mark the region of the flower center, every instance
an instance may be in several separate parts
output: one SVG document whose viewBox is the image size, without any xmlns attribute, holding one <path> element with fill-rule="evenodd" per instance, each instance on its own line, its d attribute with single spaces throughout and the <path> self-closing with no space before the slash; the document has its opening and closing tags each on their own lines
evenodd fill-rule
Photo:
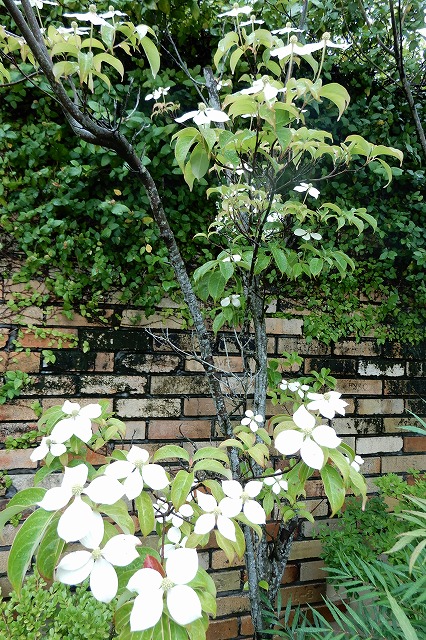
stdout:
<svg viewBox="0 0 426 640">
<path fill-rule="evenodd" d="M 80 485 L 76 485 L 72 487 L 72 495 L 75 496 L 80 496 L 83 491 L 83 486 Z"/>
<path fill-rule="evenodd" d="M 140 471 L 141 471 L 144 464 L 145 463 L 141 460 L 137 460 L 134 462 L 134 466 Z"/>
<path fill-rule="evenodd" d="M 219 506 L 216 506 L 213 510 L 212 512 L 217 518 L 220 514 L 221 516 L 221 508 L 220 510 Z"/>
<path fill-rule="evenodd" d="M 101 549 L 98 547 L 92 551 L 92 556 L 96 562 L 100 557 L 101 559 L 102 554 Z"/>
<path fill-rule="evenodd" d="M 162 580 L 161 588 L 162 588 L 164 592 L 166 592 L 171 589 L 174 585 L 173 581 L 170 578 L 166 577 Z"/>
<path fill-rule="evenodd" d="M 79 410 L 73 410 L 70 415 L 71 415 L 72 418 L 76 418 L 79 414 Z"/>
<path fill-rule="evenodd" d="M 247 493 L 243 491 L 241 495 L 241 499 L 244 505 L 248 500 L 250 500 L 251 499 L 248 493 Z"/>
<path fill-rule="evenodd" d="M 52 440 L 50 439 L 46 439 L 46 444 L 49 449 L 51 445 L 52 444 Z"/>
</svg>

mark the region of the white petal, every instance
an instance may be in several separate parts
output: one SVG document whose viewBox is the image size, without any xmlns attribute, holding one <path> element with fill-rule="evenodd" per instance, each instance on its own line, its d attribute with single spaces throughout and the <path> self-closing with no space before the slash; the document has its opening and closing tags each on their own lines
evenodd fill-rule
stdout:
<svg viewBox="0 0 426 640">
<path fill-rule="evenodd" d="M 79 416 L 83 416 L 86 418 L 90 419 L 94 419 L 98 418 L 101 414 L 102 412 L 102 408 L 99 404 L 95 404 L 93 403 L 81 408 L 79 412 Z"/>
<path fill-rule="evenodd" d="M 139 593 L 154 590 L 160 590 L 163 578 L 159 572 L 151 568 L 144 568 L 137 571 L 130 579 L 127 586 L 127 589 Z"/>
<path fill-rule="evenodd" d="M 198 111 L 193 117 L 193 122 L 199 125 L 210 124 L 211 120 L 204 109 L 203 111 Z"/>
<path fill-rule="evenodd" d="M 179 123 L 182 123 L 189 119 L 193 118 L 197 115 L 198 111 L 191 111 L 178 118 L 175 118 L 175 121 Z"/>
<path fill-rule="evenodd" d="M 222 514 L 226 517 L 234 517 L 241 512 L 242 506 L 242 499 L 240 498 L 235 499 L 226 497 L 220 501 L 218 505 L 220 509 Z"/>
<path fill-rule="evenodd" d="M 141 543 L 138 538 L 132 535 L 123 534 L 119 534 L 109 540 L 106 544 L 102 552 L 103 557 L 110 563 L 116 566 L 126 566 L 138 557 L 138 554 L 135 547 Z"/>
<path fill-rule="evenodd" d="M 129 451 L 127 455 L 127 460 L 135 464 L 135 463 L 140 462 L 144 463 L 148 462 L 149 458 L 149 454 L 147 450 L 143 448 L 133 445 Z"/>
<path fill-rule="evenodd" d="M 220 533 L 226 538 L 232 541 L 236 542 L 235 526 L 232 520 L 220 514 L 217 519 L 217 526 Z"/>
<path fill-rule="evenodd" d="M 104 474 L 109 477 L 117 479 L 121 479 L 126 478 L 132 473 L 135 468 L 134 464 L 132 462 L 123 460 L 119 460 L 114 462 L 108 466 L 105 470 Z"/>
<path fill-rule="evenodd" d="M 87 551 L 76 551 L 63 557 L 56 570 L 56 579 L 65 584 L 74 585 L 79 584 L 87 578 L 90 574 L 94 565 L 94 560 L 91 553 Z"/>
<path fill-rule="evenodd" d="M 56 424 L 51 433 L 51 437 L 57 442 L 62 443 L 71 438 L 74 433 L 75 422 L 73 418 L 67 418 L 62 420 L 61 420 Z"/>
<path fill-rule="evenodd" d="M 36 504 L 47 511 L 56 511 L 62 508 L 68 503 L 72 496 L 72 492 L 66 488 L 62 487 L 55 487 L 47 491 L 42 500 Z"/>
<path fill-rule="evenodd" d="M 58 457 L 62 455 L 62 454 L 66 452 L 66 448 L 64 444 L 60 443 L 53 443 L 52 445 L 51 443 L 50 451 L 53 456 Z"/>
<path fill-rule="evenodd" d="M 217 507 L 217 503 L 215 499 L 211 494 L 207 494 L 197 490 L 197 500 L 198 504 L 203 511 L 207 512 L 211 512 Z"/>
<path fill-rule="evenodd" d="M 86 443 L 89 441 L 93 434 L 90 419 L 84 416 L 80 415 L 75 418 L 74 423 L 74 435 Z"/>
<path fill-rule="evenodd" d="M 197 520 L 195 524 L 194 533 L 201 535 L 203 535 L 209 532 L 214 529 L 216 523 L 216 519 L 213 513 L 207 513 L 201 515 Z"/>
<path fill-rule="evenodd" d="M 334 429 L 326 425 L 320 425 L 313 430 L 312 435 L 313 439 L 320 445 L 330 448 L 336 448 L 341 444 L 341 439 L 337 435 Z"/>
<path fill-rule="evenodd" d="M 117 480 L 105 476 L 101 476 L 94 479 L 84 491 L 85 494 L 88 495 L 91 500 L 96 503 L 113 504 L 123 497 L 124 491 L 123 485 Z"/>
<path fill-rule="evenodd" d="M 159 589 L 150 590 L 144 591 L 142 595 L 137 596 L 134 602 L 130 617 L 130 628 L 132 632 L 143 631 L 155 626 L 160 619 L 163 611 L 163 592 Z"/>
<path fill-rule="evenodd" d="M 90 588 L 95 599 L 101 602 L 108 603 L 115 597 L 118 589 L 118 578 L 116 573 L 111 564 L 102 557 L 95 561 L 90 577 Z"/>
<path fill-rule="evenodd" d="M 74 412 L 79 412 L 80 410 L 80 405 L 77 403 L 73 403 L 67 400 L 63 404 L 61 409 L 63 413 L 70 415 Z"/>
<path fill-rule="evenodd" d="M 102 541 L 104 534 L 104 524 L 103 519 L 100 513 L 96 512 L 92 512 L 90 527 L 88 533 L 84 537 L 80 539 L 81 544 L 87 548 L 91 549 L 95 549 L 99 547 Z"/>
<path fill-rule="evenodd" d="M 148 464 L 142 467 L 142 476 L 145 483 L 151 488 L 155 490 L 161 490 L 165 488 L 169 483 L 166 473 L 164 469 L 161 465 L 155 464 Z"/>
<path fill-rule="evenodd" d="M 284 455 L 290 455 L 296 453 L 300 448 L 303 442 L 303 436 L 302 432 L 294 430 L 286 430 L 279 433 L 275 440 L 275 447 L 278 451 Z"/>
<path fill-rule="evenodd" d="M 256 498 L 262 489 L 262 482 L 257 480 L 252 480 L 247 483 L 244 487 L 244 492 L 248 494 L 251 498 Z"/>
<path fill-rule="evenodd" d="M 38 461 L 42 459 L 46 456 L 49 451 L 49 449 L 46 443 L 47 439 L 48 438 L 42 438 L 40 445 L 36 448 L 34 450 L 30 456 L 30 460 L 34 462 Z"/>
<path fill-rule="evenodd" d="M 301 447 L 300 453 L 303 461 L 310 467 L 317 470 L 321 469 L 324 463 L 324 454 L 320 446 L 308 437 L 303 443 Z"/>
<path fill-rule="evenodd" d="M 186 584 L 194 578 L 199 568 L 198 557 L 197 551 L 195 549 L 185 548 L 180 548 L 166 561 L 166 571 L 167 577 L 171 579 L 176 584 Z"/>
<path fill-rule="evenodd" d="M 74 467 L 65 467 L 64 472 L 64 478 L 62 483 L 62 487 L 72 489 L 77 486 L 79 487 L 83 487 L 87 479 L 88 473 L 88 468 L 85 464 L 81 464 Z"/>
<path fill-rule="evenodd" d="M 192 516 L 194 512 L 194 511 L 191 505 L 189 504 L 184 504 L 179 508 L 179 512 L 183 517 L 188 518 Z"/>
<path fill-rule="evenodd" d="M 126 479 L 123 485 L 123 487 L 125 494 L 129 500 L 133 500 L 140 495 L 143 489 L 143 480 L 139 470 L 135 469 Z"/>
<path fill-rule="evenodd" d="M 179 528 L 175 526 L 172 526 L 167 532 L 167 537 L 170 542 L 176 544 L 180 542 L 181 538 L 181 532 Z"/>
<path fill-rule="evenodd" d="M 304 405 L 301 405 L 296 411 L 293 415 L 293 420 L 296 425 L 300 428 L 304 430 L 308 430 L 312 429 L 315 425 L 315 417 L 308 411 Z"/>
<path fill-rule="evenodd" d="M 249 521 L 255 524 L 264 524 L 266 521 L 266 515 L 264 510 L 262 506 L 257 502 L 253 500 L 248 500 L 244 505 L 243 511 Z"/>
<path fill-rule="evenodd" d="M 206 110 L 207 117 L 208 115 L 209 120 L 216 122 L 224 122 L 229 121 L 229 116 L 225 113 L 216 109 L 208 108 Z"/>
<path fill-rule="evenodd" d="M 231 498 L 235 499 L 240 498 L 243 492 L 243 488 L 239 482 L 235 480 L 226 480 L 222 482 L 222 487 L 225 494 Z"/>
<path fill-rule="evenodd" d="M 90 529 L 92 521 L 92 509 L 77 496 L 74 501 L 65 511 L 62 515 L 58 523 L 57 531 L 59 536 L 67 542 L 77 541 L 86 536 Z"/>
<path fill-rule="evenodd" d="M 198 596 L 192 588 L 185 585 L 179 585 L 175 586 L 167 592 L 167 604 L 170 615 L 179 625 L 184 626 L 189 624 L 202 617 L 201 604 Z"/>
</svg>

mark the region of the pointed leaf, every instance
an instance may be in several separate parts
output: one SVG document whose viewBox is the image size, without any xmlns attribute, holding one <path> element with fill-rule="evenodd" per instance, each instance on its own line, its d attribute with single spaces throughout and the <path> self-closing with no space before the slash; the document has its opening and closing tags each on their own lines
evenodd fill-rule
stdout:
<svg viewBox="0 0 426 640">
<path fill-rule="evenodd" d="M 56 513 L 49 525 L 39 547 L 36 558 L 36 566 L 41 576 L 46 580 L 52 580 L 54 575 L 54 571 L 65 545 L 65 541 L 58 536 L 57 529 L 58 523 L 61 513 Z"/>
<path fill-rule="evenodd" d="M 160 65 L 160 56 L 157 47 L 149 38 L 145 37 L 141 39 L 141 44 L 143 48 L 152 72 L 153 76 L 155 77 L 159 71 Z"/>
<path fill-rule="evenodd" d="M 320 473 L 324 486 L 325 493 L 330 503 L 332 511 L 332 515 L 336 514 L 341 508 L 344 502 L 345 496 L 345 491 L 342 478 L 335 468 L 334 468 L 329 465 L 327 465 L 320 470 Z"/>
<path fill-rule="evenodd" d="M 191 490 L 192 484 L 194 481 L 194 473 L 189 473 L 184 470 L 180 470 L 173 481 L 171 488 L 171 500 L 176 510 L 178 510 L 186 501 L 189 494 Z"/>
<path fill-rule="evenodd" d="M 153 462 L 157 462 L 161 460 L 176 459 L 181 459 L 189 462 L 190 458 L 189 453 L 184 449 L 176 445 L 165 445 L 157 450 L 154 454 L 153 458 Z"/>
<path fill-rule="evenodd" d="M 143 536 L 148 536 L 155 528 L 155 517 L 153 505 L 150 495 L 146 491 L 142 491 L 140 495 L 135 498 L 135 506 L 138 514 L 138 518 L 141 531 Z"/>
</svg>

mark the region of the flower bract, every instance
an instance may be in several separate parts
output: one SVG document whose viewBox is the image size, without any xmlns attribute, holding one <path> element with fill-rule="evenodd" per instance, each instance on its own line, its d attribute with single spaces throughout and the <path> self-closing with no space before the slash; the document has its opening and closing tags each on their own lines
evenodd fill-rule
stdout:
<svg viewBox="0 0 426 640">
<path fill-rule="evenodd" d="M 74 435 L 86 443 L 89 441 L 93 434 L 91 424 L 91 420 L 99 417 L 103 411 L 99 404 L 89 404 L 84 407 L 80 407 L 79 403 L 73 403 L 67 400 L 62 407 L 62 412 L 70 416 L 63 419 L 58 422 L 53 429 L 51 435 L 56 442 L 63 443 Z"/>
<path fill-rule="evenodd" d="M 119 534 L 113 537 L 100 550 L 100 546 L 104 533 L 104 526 L 102 516 L 98 513 L 93 513 L 89 533 L 80 540 L 81 544 L 92 551 L 78 550 L 63 557 L 56 570 L 56 577 L 60 582 L 70 585 L 80 584 L 84 580 L 90 576 L 90 588 L 95 598 L 99 601 L 108 603 L 115 597 L 118 587 L 118 579 L 114 566 L 126 566 L 139 557 L 135 547 L 140 544 L 140 540 L 132 535 Z"/>
<path fill-rule="evenodd" d="M 195 591 L 187 585 L 195 576 L 198 570 L 198 557 L 195 549 L 180 548 L 175 550 L 166 560 L 166 573 L 164 577 L 160 572 L 150 568 L 142 568 L 132 576 L 127 586 L 128 590 L 133 591 L 137 593 L 130 617 L 130 627 L 132 632 L 145 630 L 155 626 L 162 616 L 164 605 L 164 595 L 166 598 L 168 613 L 177 624 L 184 626 L 200 618 L 202 614 L 200 599 Z"/>
<path fill-rule="evenodd" d="M 240 512 L 242 510 L 247 519 L 254 524 L 264 524 L 266 521 L 266 515 L 263 507 L 253 498 L 257 497 L 262 489 L 262 481 L 250 480 L 244 487 L 237 480 L 226 480 L 222 482 L 222 487 L 227 497 L 222 500 L 220 504 L 224 504 L 228 509 L 233 503 L 235 509 L 239 506 Z"/>
<path fill-rule="evenodd" d="M 206 494 L 199 491 L 197 493 L 197 503 L 204 512 L 197 520 L 195 526 L 194 533 L 202 535 L 212 531 L 216 526 L 221 534 L 226 538 L 232 541 L 236 542 L 235 527 L 233 522 L 230 518 L 235 517 L 241 510 L 241 503 L 224 498 L 218 503 L 214 497 L 210 494 Z"/>
<path fill-rule="evenodd" d="M 205 105 L 201 104 L 198 110 L 189 112 L 180 117 L 175 119 L 175 122 L 182 123 L 189 119 L 193 119 L 194 123 L 200 125 L 208 125 L 212 122 L 222 123 L 229 120 L 229 116 L 222 111 L 208 107 L 205 107 Z"/>
<path fill-rule="evenodd" d="M 142 448 L 137 446 L 132 446 L 127 455 L 127 461 L 116 461 L 109 465 L 105 471 L 106 476 L 120 480 L 125 478 L 123 485 L 125 494 L 129 500 L 136 498 L 142 492 L 145 482 L 151 489 L 158 490 L 164 489 L 169 483 L 165 470 L 161 465 L 148 463 L 149 459 L 149 452 Z"/>
<path fill-rule="evenodd" d="M 316 419 L 302 404 L 296 411 L 293 416 L 293 420 L 298 429 L 290 429 L 282 431 L 275 437 L 275 446 L 278 451 L 284 455 L 290 455 L 295 453 L 300 450 L 300 454 L 303 461 L 310 467 L 314 469 L 321 469 L 324 464 L 325 458 L 322 447 L 334 449 L 340 445 L 341 441 L 333 428 L 323 424 L 316 426 Z"/>
<path fill-rule="evenodd" d="M 249 426 L 252 432 L 256 432 L 261 425 L 262 425 L 264 421 L 264 417 L 259 414 L 255 415 L 252 410 L 245 410 L 245 417 L 241 420 L 241 424 L 245 426 Z"/>
<path fill-rule="evenodd" d="M 309 196 L 310 195 L 316 199 L 317 199 L 320 194 L 320 191 L 314 187 L 309 183 L 302 182 L 294 188 L 295 191 L 302 192 L 307 192 Z"/>
<path fill-rule="evenodd" d="M 340 392 L 330 391 L 324 394 L 308 393 L 307 397 L 312 401 L 307 404 L 307 409 L 311 411 L 319 411 L 322 416 L 330 419 L 334 418 L 335 414 L 345 415 L 345 407 L 349 404 L 342 400 Z"/>
<path fill-rule="evenodd" d="M 279 473 L 272 476 L 265 477 L 263 481 L 265 485 L 270 486 L 273 492 L 277 495 L 283 491 L 288 491 L 288 482 L 283 479 L 283 473 Z"/>
<path fill-rule="evenodd" d="M 30 456 L 31 461 L 35 462 L 36 461 L 44 459 L 49 452 L 55 457 L 59 457 L 66 452 L 66 448 L 64 444 L 60 442 L 55 441 L 52 437 L 43 437 L 38 447 L 34 449 L 34 450 Z"/>
</svg>

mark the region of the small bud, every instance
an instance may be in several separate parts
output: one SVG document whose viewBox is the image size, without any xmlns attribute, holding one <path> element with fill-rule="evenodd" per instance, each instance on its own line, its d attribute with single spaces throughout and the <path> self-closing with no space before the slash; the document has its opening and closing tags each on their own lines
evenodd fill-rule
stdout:
<svg viewBox="0 0 426 640">
<path fill-rule="evenodd" d="M 92 3 L 89 7 L 89 12 L 94 13 L 96 13 L 96 6 L 93 4 Z"/>
<path fill-rule="evenodd" d="M 325 32 L 322 37 L 323 40 L 329 40 L 331 38 L 331 34 L 329 32 Z"/>
</svg>

